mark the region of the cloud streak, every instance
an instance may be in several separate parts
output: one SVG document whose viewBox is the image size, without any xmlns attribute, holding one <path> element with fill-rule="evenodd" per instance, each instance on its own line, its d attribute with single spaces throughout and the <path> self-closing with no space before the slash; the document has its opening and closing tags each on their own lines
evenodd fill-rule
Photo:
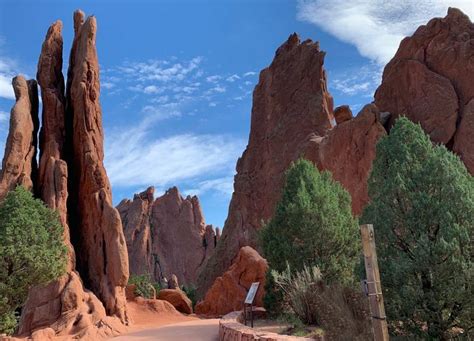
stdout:
<svg viewBox="0 0 474 341">
<path fill-rule="evenodd" d="M 147 186 L 151 184 L 162 188 L 180 183 L 194 183 L 195 191 L 208 191 L 212 189 L 227 193 L 232 185 L 232 177 L 236 161 L 244 147 L 244 141 L 227 135 L 220 135 L 184 133 L 161 138 L 153 138 L 151 129 L 152 123 L 160 118 L 148 116 L 138 125 L 134 127 L 111 132 L 110 137 L 106 136 L 106 158 L 105 162 L 109 177 L 114 187 L 130 187 Z M 227 179 L 228 183 L 221 179 Z"/>
<path fill-rule="evenodd" d="M 382 65 L 386 63 L 393 57 L 403 37 L 411 35 L 417 27 L 425 23 L 433 17 L 444 17 L 449 6 L 459 8 L 474 19 L 474 5 L 472 0 L 406 0 L 402 1 L 380 0 L 299 0 L 297 7 L 297 19 L 317 25 L 330 34 L 347 43 L 354 45 L 362 56 L 366 57 Z"/>
</svg>

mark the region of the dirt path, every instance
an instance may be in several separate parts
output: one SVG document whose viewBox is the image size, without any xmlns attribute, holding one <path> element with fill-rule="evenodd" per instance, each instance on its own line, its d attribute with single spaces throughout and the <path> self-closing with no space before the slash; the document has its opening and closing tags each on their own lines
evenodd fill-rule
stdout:
<svg viewBox="0 0 474 341">
<path fill-rule="evenodd" d="M 154 340 L 161 341 L 218 341 L 218 319 L 209 319 L 201 320 L 197 319 L 195 320 L 168 325 L 155 328 L 151 327 L 146 327 L 146 329 L 134 331 L 133 332 L 111 339 L 114 341 L 124 341 L 128 340 L 133 341 L 150 341 Z"/>
</svg>

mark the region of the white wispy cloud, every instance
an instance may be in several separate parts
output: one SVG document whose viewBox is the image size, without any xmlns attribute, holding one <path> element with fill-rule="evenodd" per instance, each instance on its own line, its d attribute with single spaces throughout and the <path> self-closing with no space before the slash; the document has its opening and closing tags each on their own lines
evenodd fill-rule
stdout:
<svg viewBox="0 0 474 341">
<path fill-rule="evenodd" d="M 9 120 L 10 114 L 8 112 L 0 110 L 0 123 L 7 122 Z"/>
<path fill-rule="evenodd" d="M 14 92 L 12 86 L 12 79 L 15 75 L 17 70 L 16 69 L 16 63 L 10 59 L 0 56 L 0 97 L 11 99 L 15 99 Z"/>
<path fill-rule="evenodd" d="M 186 195 L 196 195 L 198 196 L 208 192 L 213 191 L 226 196 L 226 197 L 230 197 L 233 192 L 233 183 L 234 179 L 232 176 L 223 177 L 210 180 L 200 181 L 195 188 L 190 188 L 183 191 Z"/>
<path fill-rule="evenodd" d="M 232 176 L 236 161 L 244 146 L 243 140 L 224 135 L 213 135 L 209 134 L 199 135 L 190 133 L 174 135 L 162 138 L 153 138 L 151 124 L 158 118 L 146 117 L 140 124 L 135 127 L 112 131 L 110 137 L 106 135 L 106 158 L 105 162 L 110 179 L 113 186 L 122 187 L 147 186 L 152 184 L 158 187 L 171 186 L 183 181 L 190 181 L 201 184 L 197 186 L 202 189 L 209 189 L 214 184 L 216 188 L 222 188 L 221 182 L 215 179 Z"/>
<path fill-rule="evenodd" d="M 385 64 L 393 57 L 403 37 L 412 34 L 416 28 L 434 17 L 445 17 L 448 7 L 455 7 L 459 8 L 472 18 L 474 18 L 474 2 L 470 0 L 405 0 L 401 1 L 379 0 L 299 0 L 297 7 L 297 18 L 317 25 L 332 35 L 347 43 L 355 45 L 361 55 L 375 61 L 380 64 Z"/>
<path fill-rule="evenodd" d="M 226 81 L 229 82 L 235 82 L 235 81 L 240 79 L 241 77 L 236 74 L 234 74 L 226 78 Z"/>
<path fill-rule="evenodd" d="M 244 72 L 243 77 L 247 77 L 256 75 L 257 73 L 253 71 L 250 71 L 245 73 Z"/>
<path fill-rule="evenodd" d="M 214 75 L 206 77 L 206 81 L 212 83 L 216 83 L 223 78 L 221 77 L 223 76 L 217 75 Z"/>
<path fill-rule="evenodd" d="M 380 83 L 382 74 L 382 66 L 374 62 L 373 62 L 358 68 L 351 68 L 344 70 L 338 70 L 330 74 L 330 78 L 328 83 L 331 91 L 338 92 L 348 96 L 360 96 L 371 97 Z"/>
<path fill-rule="evenodd" d="M 202 61 L 202 57 L 195 57 L 189 61 L 179 62 L 170 65 L 170 62 L 165 60 L 150 60 L 146 62 L 130 62 L 118 69 L 127 74 L 132 75 L 137 79 L 143 81 L 154 81 L 167 82 L 179 80 L 183 80 L 190 73 L 198 69 L 199 65 Z"/>
</svg>

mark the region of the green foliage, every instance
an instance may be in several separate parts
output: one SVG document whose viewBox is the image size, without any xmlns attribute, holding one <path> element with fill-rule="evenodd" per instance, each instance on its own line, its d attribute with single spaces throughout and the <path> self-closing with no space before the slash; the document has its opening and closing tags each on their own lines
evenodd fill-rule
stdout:
<svg viewBox="0 0 474 341">
<path fill-rule="evenodd" d="M 67 260 L 67 249 L 63 241 L 63 227 L 59 221 L 57 213 L 46 207 L 41 200 L 34 199 L 31 193 L 19 185 L 15 190 L 8 193 L 0 207 L 0 332 L 11 333 L 16 323 L 14 312 L 23 305 L 31 286 L 45 284 L 62 275 L 65 271 Z"/>
<path fill-rule="evenodd" d="M 286 180 L 282 193 L 281 199 L 277 205 L 275 213 L 270 222 L 261 231 L 261 242 L 265 258 L 269 261 L 270 268 L 280 272 L 286 271 L 287 262 L 293 271 L 302 271 L 305 265 L 319 267 L 326 282 L 351 283 L 354 279 L 353 272 L 358 259 L 360 244 L 357 220 L 353 218 L 351 210 L 351 200 L 349 194 L 343 189 L 341 185 L 333 180 L 331 174 L 327 172 L 320 173 L 312 163 L 304 159 L 300 159 L 291 165 L 286 174 Z"/>
<path fill-rule="evenodd" d="M 182 291 L 185 292 L 186 296 L 190 299 L 192 303 L 192 307 L 194 308 L 197 302 L 197 290 L 195 286 L 191 285 L 187 287 L 186 286 L 182 286 Z"/>
<path fill-rule="evenodd" d="M 263 299 L 264 306 L 269 316 L 276 317 L 282 314 L 285 310 L 285 306 L 284 293 L 279 286 L 277 286 L 275 282 L 274 271 L 267 271 L 266 275 L 265 284 L 265 295 Z"/>
<path fill-rule="evenodd" d="M 274 270 L 271 271 L 275 284 L 284 294 L 285 299 L 289 304 L 291 308 L 298 318 L 305 323 L 311 325 L 316 325 L 321 323 L 318 314 L 319 310 L 315 305 L 317 302 L 313 299 L 319 290 L 318 286 L 322 283 L 322 278 L 320 270 L 316 266 L 310 267 L 305 267 L 293 277 L 289 265 L 286 270 L 280 273 Z"/>
<path fill-rule="evenodd" d="M 473 250 L 472 240 L 474 228 L 474 181 L 459 158 L 442 146 L 434 146 L 421 127 L 405 118 L 399 118 L 388 136 L 382 139 L 377 146 L 377 153 L 368 184 L 371 203 L 366 207 L 362 218 L 363 222 L 375 224 L 379 263 L 388 317 L 393 321 L 401 321 L 397 328 L 407 335 L 430 338 L 446 338 L 453 327 L 460 327 L 467 331 L 474 327 L 472 318 L 474 302 L 473 285 L 474 281 Z"/>
<path fill-rule="evenodd" d="M 153 282 L 150 274 L 133 275 L 133 274 L 129 276 L 128 284 L 135 284 L 135 294 L 142 297 L 149 299 L 154 298 L 160 289 L 160 284 Z"/>
</svg>

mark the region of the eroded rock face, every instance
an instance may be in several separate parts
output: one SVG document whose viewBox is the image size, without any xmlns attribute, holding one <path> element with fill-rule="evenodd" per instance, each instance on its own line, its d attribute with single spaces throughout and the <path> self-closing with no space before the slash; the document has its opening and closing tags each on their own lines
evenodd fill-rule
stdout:
<svg viewBox="0 0 474 341">
<path fill-rule="evenodd" d="M 427 25 L 420 26 L 413 35 L 403 40 L 395 56 L 385 67 L 381 86 L 377 90 L 375 96 L 376 103 L 381 111 L 388 111 L 392 114 L 391 125 L 398 116 L 404 115 L 415 122 L 419 122 L 434 142 L 445 144 L 460 156 L 465 163 L 469 171 L 474 175 L 474 139 L 466 137 L 473 133 L 472 102 L 474 98 L 474 86 L 472 81 L 474 74 L 474 25 L 467 16 L 457 9 L 449 8 L 446 18 L 436 18 L 429 21 Z"/>
<path fill-rule="evenodd" d="M 260 73 L 259 82 L 254 90 L 250 134 L 248 146 L 237 163 L 237 174 L 234 181 L 234 189 L 223 233 L 215 253 L 208 261 L 205 270 L 200 273 L 198 286 L 201 297 L 217 277 L 221 275 L 230 265 L 241 247 L 247 245 L 256 248 L 256 233 L 264 221 L 268 221 L 273 214 L 276 203 L 279 199 L 285 171 L 291 163 L 299 158 L 310 134 L 323 135 L 332 128 L 333 114 L 333 101 L 327 89 L 325 71 L 323 67 L 325 52 L 320 50 L 319 44 L 308 40 L 301 42 L 297 35 L 293 33 L 284 44 L 277 49 L 274 59 L 270 66 Z"/>
<path fill-rule="evenodd" d="M 124 200 L 116 207 L 121 215 L 129 253 L 130 274 L 141 274 L 148 273 L 152 275 L 155 281 L 160 282 L 166 277 L 169 283 L 174 274 L 179 284 L 187 286 L 196 284 L 197 273 L 203 263 L 214 251 L 218 238 L 214 229 L 211 225 L 206 225 L 198 197 L 191 197 L 183 198 L 176 187 L 171 188 L 162 196 L 154 200 L 154 188 L 150 187 L 146 191 L 135 195 L 133 200 Z"/>
<path fill-rule="evenodd" d="M 159 291 L 157 299 L 166 301 L 170 303 L 180 312 L 187 314 L 193 314 L 192 303 L 190 299 L 189 299 L 183 291 L 178 288 L 173 289 L 163 289 Z"/>
<path fill-rule="evenodd" d="M 28 335 L 33 331 L 41 328 L 52 329 L 57 336 L 66 336 L 88 340 L 94 340 L 101 339 L 107 336 L 117 335 L 125 331 L 125 327 L 117 318 L 106 316 L 106 312 L 102 303 L 92 292 L 84 289 L 81 280 L 76 272 L 72 271 L 57 280 L 42 288 L 36 288 L 30 292 L 21 317 L 19 335 Z"/>
<path fill-rule="evenodd" d="M 62 56 L 63 51 L 62 22 L 57 20 L 48 30 L 41 52 L 38 64 L 37 79 L 41 89 L 42 105 L 42 126 L 39 139 L 40 157 L 38 180 L 35 186 L 39 196 L 47 206 L 59 213 L 61 222 L 64 227 L 64 241 L 68 248 L 69 258 L 67 271 L 71 271 L 75 265 L 75 253 L 70 241 L 69 227 L 67 223 L 67 205 L 68 191 L 67 187 L 68 169 L 64 156 L 65 133 L 65 98 L 64 94 L 65 88 L 62 70 L 63 61 Z"/>
<path fill-rule="evenodd" d="M 364 207 L 369 202 L 367 183 L 373 160 L 375 159 L 377 141 L 387 133 L 380 121 L 380 113 L 377 107 L 373 104 L 367 104 L 356 117 L 349 121 L 339 124 L 330 131 L 323 137 L 315 135 L 310 136 L 307 147 L 304 151 L 305 157 L 315 163 L 319 170 L 326 170 L 330 171 L 334 179 L 342 184 L 345 189 L 351 194 L 352 202 L 352 210 L 355 215 L 360 215 Z"/>
<path fill-rule="evenodd" d="M 103 157 L 101 115 L 99 101 L 98 65 L 95 49 L 95 19 L 91 18 L 84 22 L 84 14 L 77 10 L 74 15 L 76 36 L 74 41 L 68 78 L 69 86 L 66 98 L 62 70 L 62 56 L 63 42 L 61 34 L 62 24 L 59 20 L 49 28 L 39 59 L 37 76 L 43 101 L 42 128 L 40 135 L 40 164 L 38 177 L 33 181 L 36 194 L 51 208 L 58 211 L 64 228 L 64 240 L 69 249 L 69 260 L 66 274 L 46 286 L 35 287 L 30 290 L 20 321 L 19 335 L 53 335 L 90 340 L 94 340 L 123 333 L 127 319 L 124 288 L 128 278 L 127 252 L 118 213 L 111 205 L 110 186 L 102 163 Z M 75 253 L 80 255 L 80 263 L 76 271 Z M 66 117 L 68 115 L 70 126 L 67 130 Z M 86 279 L 84 286 L 80 276 Z M 68 169 L 73 171 L 68 176 Z M 70 236 L 69 226 L 73 232 Z"/>
<path fill-rule="evenodd" d="M 104 156 L 103 143 L 102 115 L 99 99 L 100 90 L 99 77 L 99 67 L 95 42 L 97 28 L 96 19 L 92 16 L 84 20 L 84 13 L 76 11 L 74 15 L 75 35 L 70 57 L 67 90 L 67 106 L 66 143 L 71 152 L 68 156 L 69 172 L 69 197 L 68 204 L 69 220 L 73 245 L 82 252 L 77 253 L 77 267 L 86 287 L 90 288 L 104 304 L 107 313 L 118 316 L 123 322 L 127 322 L 125 289 L 128 279 L 128 258 L 126 244 L 118 211 L 113 207 L 110 184 L 103 163 Z"/>
<path fill-rule="evenodd" d="M 348 105 L 343 105 L 336 108 L 335 107 L 334 114 L 335 120 L 337 124 L 340 124 L 346 121 L 348 121 L 352 119 L 353 118 L 351 109 L 350 108 Z"/>
<path fill-rule="evenodd" d="M 37 163 L 36 159 L 37 145 L 37 135 L 39 127 L 38 114 L 38 99 L 37 84 L 35 80 L 27 80 L 22 76 L 16 76 L 12 81 L 16 102 L 11 111 L 9 131 L 0 175 L 0 201 L 4 198 L 9 191 L 14 189 L 17 185 L 21 185 L 28 189 L 32 189 L 37 172 Z"/>
<path fill-rule="evenodd" d="M 268 268 L 267 261 L 259 255 L 257 251 L 248 246 L 241 248 L 236 259 L 229 269 L 220 277 L 217 278 L 207 293 L 203 301 L 197 304 L 195 309 L 197 314 L 216 316 L 220 316 L 230 312 L 243 309 L 243 303 L 249 289 L 253 282 L 261 282 L 255 298 L 254 306 L 263 306 L 264 287 L 265 275 Z"/>
</svg>

